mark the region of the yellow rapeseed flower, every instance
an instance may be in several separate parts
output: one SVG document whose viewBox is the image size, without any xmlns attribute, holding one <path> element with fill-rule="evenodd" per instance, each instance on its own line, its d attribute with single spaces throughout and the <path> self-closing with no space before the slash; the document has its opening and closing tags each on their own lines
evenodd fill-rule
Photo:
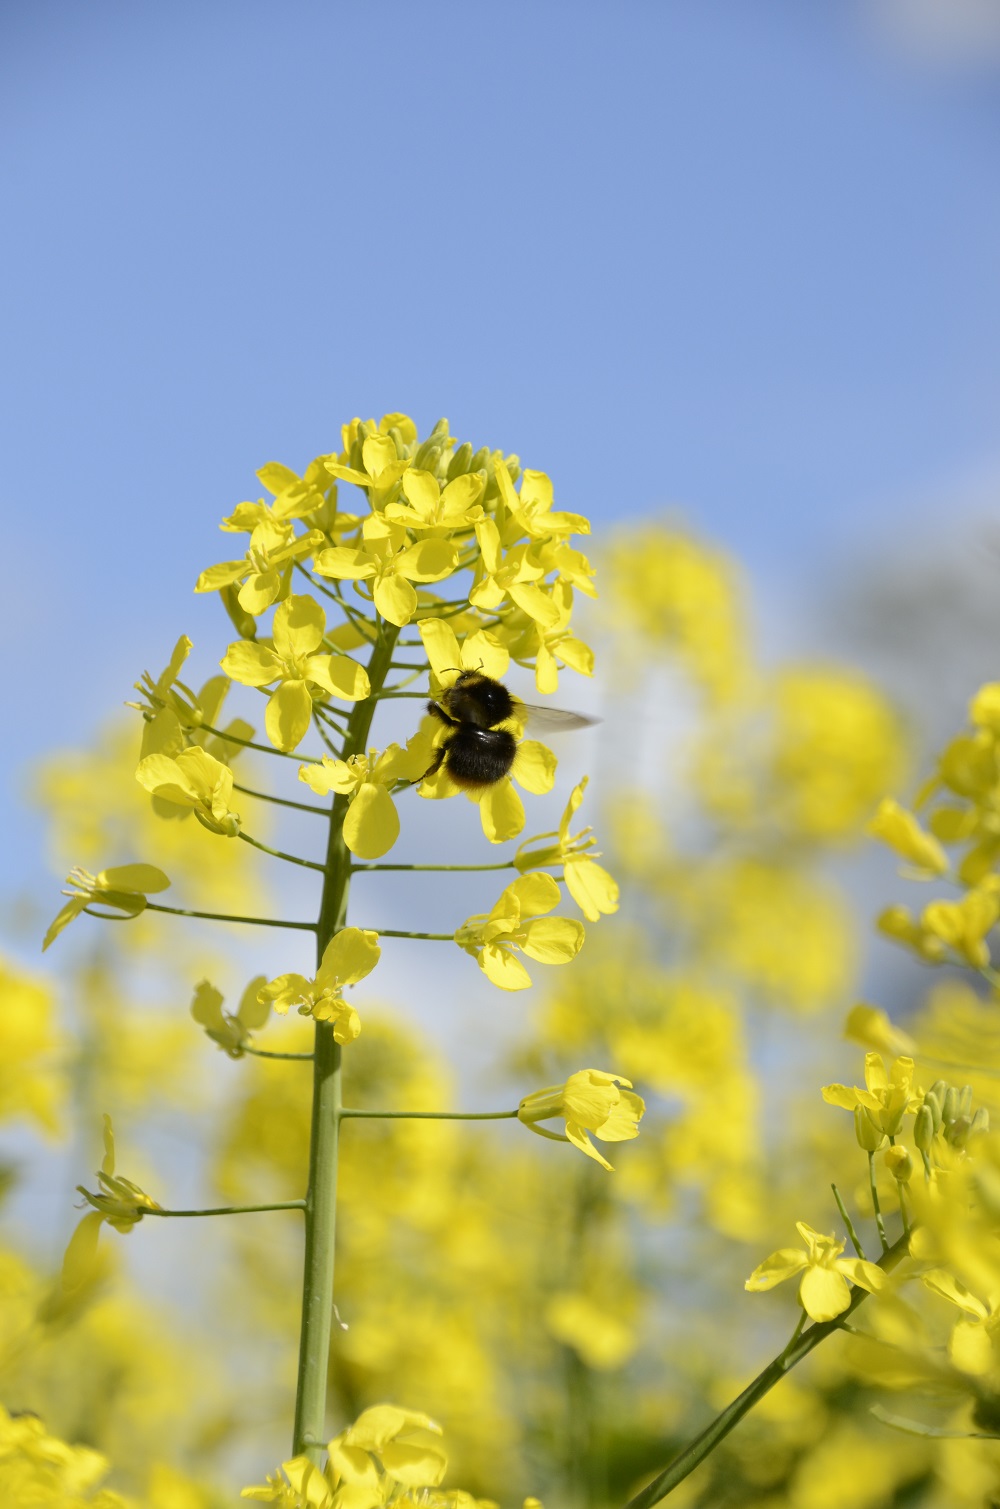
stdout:
<svg viewBox="0 0 1000 1509">
<path fill-rule="evenodd" d="M 296 1006 L 300 1014 L 312 1016 L 316 1020 L 334 1022 L 334 1038 L 343 1045 L 357 1038 L 361 1030 L 358 1012 L 343 999 L 344 989 L 366 977 L 377 965 L 381 954 L 377 932 L 348 927 L 337 932 L 327 945 L 314 981 L 297 973 L 284 974 L 263 985 L 258 994 L 259 1003 L 271 1005 L 279 1014 L 285 1014 L 291 1006 Z"/>
<path fill-rule="evenodd" d="M 886 1284 L 885 1274 L 876 1265 L 861 1258 L 841 1258 L 846 1243 L 817 1232 L 805 1222 L 796 1222 L 796 1228 L 806 1245 L 804 1249 L 786 1248 L 775 1251 L 758 1266 L 744 1285 L 749 1292 L 763 1292 L 798 1274 L 803 1274 L 799 1289 L 799 1301 L 806 1313 L 816 1322 L 830 1321 L 850 1307 L 851 1298 L 848 1281 L 873 1293 Z"/>
<path fill-rule="evenodd" d="M 518 1119 L 538 1135 L 569 1142 L 611 1172 L 613 1167 L 594 1146 L 589 1137 L 588 1131 L 603 1141 L 620 1141 L 634 1139 L 638 1134 L 638 1124 L 645 1110 L 645 1102 L 631 1090 L 631 1081 L 619 1075 L 593 1069 L 585 1069 L 572 1074 L 565 1083 L 533 1092 L 521 1100 L 518 1110 Z M 565 1118 L 565 1136 L 541 1127 L 539 1122 L 558 1117 Z"/>
<path fill-rule="evenodd" d="M 539 962 L 547 964 L 566 964 L 574 958 L 582 946 L 585 937 L 583 925 L 574 919 L 546 916 L 559 902 L 561 893 L 557 883 L 550 875 L 540 872 L 520 877 L 505 889 L 489 914 L 478 914 L 469 918 L 455 933 L 455 942 L 475 959 L 489 980 L 501 989 L 512 991 L 527 988 L 532 982 L 527 970 L 515 955 L 520 952 Z"/>
</svg>

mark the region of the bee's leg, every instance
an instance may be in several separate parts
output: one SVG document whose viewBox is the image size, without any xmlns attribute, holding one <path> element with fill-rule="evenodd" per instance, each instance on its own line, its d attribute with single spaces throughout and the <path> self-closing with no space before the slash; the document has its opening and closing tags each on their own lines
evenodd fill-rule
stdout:
<svg viewBox="0 0 1000 1509">
<path fill-rule="evenodd" d="M 445 757 L 450 743 L 450 739 L 446 739 L 442 745 L 436 750 L 434 758 L 431 764 L 419 779 L 420 780 L 428 779 L 436 774 L 442 766 Z"/>
<path fill-rule="evenodd" d="M 437 773 L 443 763 L 451 739 L 445 739 L 436 751 L 431 764 L 419 779 L 422 780 L 431 777 Z M 427 702 L 427 712 L 451 729 L 456 729 L 460 726 L 456 719 L 451 718 L 436 702 L 431 701 Z"/>
</svg>

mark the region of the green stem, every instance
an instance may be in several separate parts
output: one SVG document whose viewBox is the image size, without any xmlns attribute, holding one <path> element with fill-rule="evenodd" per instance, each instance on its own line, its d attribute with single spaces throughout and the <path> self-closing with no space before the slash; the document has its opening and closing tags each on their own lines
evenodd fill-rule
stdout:
<svg viewBox="0 0 1000 1509">
<path fill-rule="evenodd" d="M 831 1186 L 837 1206 L 852 1244 L 858 1257 L 866 1261 L 866 1255 L 846 1208 L 836 1184 L 834 1182 Z"/>
<path fill-rule="evenodd" d="M 320 758 L 303 755 L 298 753 L 279 750 L 272 746 L 244 739 L 224 732 L 210 725 L 203 723 L 199 725 L 201 731 L 208 732 L 225 741 L 272 755 L 297 760 L 301 763 L 321 763 Z"/>
<path fill-rule="evenodd" d="M 339 1113 L 340 1119 L 418 1119 L 480 1121 L 517 1118 L 518 1110 L 498 1112 L 470 1113 L 427 1111 L 393 1111 L 358 1109 L 341 1107 Z"/>
<path fill-rule="evenodd" d="M 744 1391 L 734 1400 L 649 1484 L 629 1501 L 624 1509 L 646 1509 L 662 1500 L 690 1474 L 721 1442 L 738 1423 L 781 1379 L 822 1341 L 842 1327 L 842 1322 L 868 1298 L 868 1291 L 855 1286 L 849 1307 L 842 1316 L 830 1321 L 813 1324 L 771 1361 Z M 901 1236 L 883 1255 L 877 1265 L 888 1273 L 907 1255 L 908 1241 Z"/>
<path fill-rule="evenodd" d="M 316 1022 L 308 1188 L 306 1197 L 304 1266 L 300 1342 L 292 1455 L 306 1454 L 317 1467 L 321 1463 L 326 1439 L 326 1405 L 329 1356 L 333 1321 L 337 1174 L 342 1097 L 341 1051 L 329 1022 Z M 320 961 L 329 940 L 345 925 L 351 872 L 351 857 L 342 835 L 349 797 L 337 793 L 331 807 L 322 896 L 317 924 L 317 957 Z M 350 714 L 342 752 L 344 760 L 366 749 L 379 691 L 389 670 L 399 629 L 381 621 L 367 671 L 373 695 L 355 704 Z"/>
<path fill-rule="evenodd" d="M 190 909 L 181 909 L 147 901 L 145 910 L 181 916 L 232 923 L 287 928 L 287 929 L 316 931 L 316 923 L 288 921 L 271 918 L 219 913 Z"/>
<path fill-rule="evenodd" d="M 303 1061 L 312 1061 L 314 1056 L 312 1052 L 283 1052 L 259 1049 L 248 1044 L 242 1044 L 242 1052 L 266 1059 Z"/>
<path fill-rule="evenodd" d="M 142 1210 L 144 1215 L 163 1217 L 192 1218 L 288 1210 L 306 1210 L 306 1203 L 303 1199 L 289 1202 L 280 1202 L 269 1204 L 185 1210 L 176 1210 L 160 1208 Z"/>
<path fill-rule="evenodd" d="M 454 941 L 454 934 L 405 931 L 401 930 L 379 929 L 379 937 L 389 937 L 436 941 Z"/>
<path fill-rule="evenodd" d="M 240 831 L 236 836 L 241 840 L 247 843 L 256 849 L 272 857 L 323 873 L 326 868 L 323 864 L 306 860 L 272 848 L 253 838 L 244 831 Z"/>
<path fill-rule="evenodd" d="M 884 1253 L 888 1251 L 889 1247 L 878 1195 L 876 1183 L 874 1160 L 874 1153 L 868 1152 L 869 1182 L 876 1224 L 882 1247 Z"/>
<path fill-rule="evenodd" d="M 373 863 L 351 864 L 352 873 L 371 871 L 463 872 L 496 871 L 514 868 L 513 860 L 495 863 L 476 865 L 455 865 L 437 864 Z"/>
<path fill-rule="evenodd" d="M 252 797 L 285 807 L 306 812 L 328 819 L 329 814 L 327 810 L 313 805 L 294 801 L 251 789 L 234 782 L 233 790 Z"/>
</svg>

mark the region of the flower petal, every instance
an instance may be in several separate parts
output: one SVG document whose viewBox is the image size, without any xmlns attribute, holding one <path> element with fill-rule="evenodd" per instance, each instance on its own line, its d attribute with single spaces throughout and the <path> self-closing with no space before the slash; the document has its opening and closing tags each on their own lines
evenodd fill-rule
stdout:
<svg viewBox="0 0 1000 1509">
<path fill-rule="evenodd" d="M 802 1249 L 782 1248 L 772 1253 L 755 1269 L 745 1284 L 745 1290 L 752 1292 L 761 1292 L 769 1290 L 800 1272 L 807 1262 L 807 1255 Z"/>
<path fill-rule="evenodd" d="M 532 983 L 530 976 L 521 961 L 510 951 L 492 943 L 486 943 L 478 956 L 479 965 L 490 981 L 500 989 L 514 991 L 528 988 Z"/>
<path fill-rule="evenodd" d="M 512 769 L 512 775 L 525 790 L 537 795 L 546 794 L 553 789 L 557 764 L 556 756 L 543 744 L 534 740 L 523 740 L 518 744 Z"/>
<path fill-rule="evenodd" d="M 529 921 L 525 926 L 520 944 L 522 952 L 536 961 L 551 965 L 566 964 L 576 957 L 585 940 L 585 930 L 582 923 L 574 919 L 559 917 L 543 917 Z"/>
<path fill-rule="evenodd" d="M 846 1280 L 841 1273 L 833 1269 L 814 1266 L 807 1269 L 800 1285 L 799 1296 L 803 1307 L 814 1321 L 823 1322 L 831 1320 L 846 1310 L 850 1304 L 850 1291 Z"/>
<path fill-rule="evenodd" d="M 265 714 L 265 726 L 268 736 L 275 747 L 286 752 L 293 751 L 301 741 L 310 726 L 312 711 L 312 700 L 305 682 L 301 680 L 289 680 L 282 683 L 270 696 Z"/>
<path fill-rule="evenodd" d="M 388 852 L 397 840 L 400 830 L 399 816 L 386 786 L 366 781 L 359 789 L 346 814 L 343 826 L 344 841 L 351 852 L 363 859 L 374 860 Z"/>
<path fill-rule="evenodd" d="M 363 700 L 370 695 L 370 683 L 366 669 L 347 656 L 339 655 L 312 655 L 306 663 L 306 673 L 309 679 L 340 699 L 347 701 Z"/>
<path fill-rule="evenodd" d="M 523 830 L 525 819 L 523 804 L 508 777 L 483 792 L 479 799 L 480 816 L 484 833 L 491 843 L 500 843 L 514 837 Z"/>
<path fill-rule="evenodd" d="M 281 675 L 283 667 L 279 657 L 267 646 L 247 640 L 241 640 L 230 645 L 220 664 L 228 677 L 242 684 L 257 687 L 266 685 L 275 680 Z"/>
<path fill-rule="evenodd" d="M 403 627 L 409 622 L 416 610 L 418 601 L 416 592 L 410 583 L 401 576 L 390 575 L 382 578 L 376 582 L 373 591 L 375 605 L 382 617 L 398 627 Z"/>
</svg>

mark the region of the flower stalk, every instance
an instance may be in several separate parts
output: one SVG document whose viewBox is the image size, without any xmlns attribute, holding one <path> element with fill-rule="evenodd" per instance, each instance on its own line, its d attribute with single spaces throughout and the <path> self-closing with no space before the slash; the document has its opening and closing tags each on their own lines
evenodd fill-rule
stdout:
<svg viewBox="0 0 1000 1509">
<path fill-rule="evenodd" d="M 303 1454 L 319 1466 L 324 1450 L 328 1363 L 333 1324 L 337 1181 L 340 1115 L 342 1107 L 342 1051 L 329 1022 L 316 1021 L 309 1168 L 305 1215 L 305 1244 L 300 1343 L 292 1455 Z M 326 946 L 346 922 L 352 858 L 344 840 L 343 827 L 349 804 L 348 795 L 337 793 L 332 801 L 322 894 L 317 924 L 317 964 L 321 963 Z M 341 757 L 346 760 L 366 749 L 378 693 L 388 674 L 399 629 L 381 621 L 368 668 L 371 696 L 355 704 L 349 718 Z"/>
</svg>

